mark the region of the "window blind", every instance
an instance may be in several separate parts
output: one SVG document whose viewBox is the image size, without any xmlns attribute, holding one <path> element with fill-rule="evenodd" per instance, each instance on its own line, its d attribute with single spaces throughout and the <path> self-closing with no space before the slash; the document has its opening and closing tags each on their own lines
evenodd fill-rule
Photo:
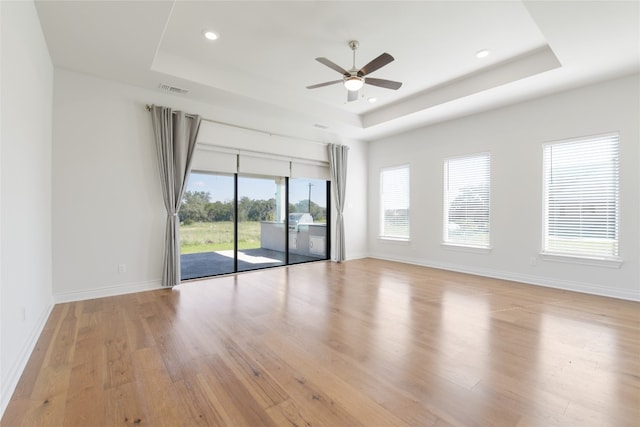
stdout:
<svg viewBox="0 0 640 427">
<path fill-rule="evenodd" d="M 305 163 L 297 161 L 291 161 L 291 178 L 309 178 L 313 179 L 330 180 L 329 165 L 323 164 Z"/>
<path fill-rule="evenodd" d="M 477 155 L 445 159 L 444 164 L 444 242 L 456 245 L 478 247 L 489 247 L 490 241 L 490 153 L 483 153 Z"/>
<path fill-rule="evenodd" d="M 286 177 L 290 176 L 290 162 L 287 160 L 275 158 L 253 156 L 241 154 L 240 153 L 238 161 L 238 173 L 266 176 L 279 176 Z"/>
<path fill-rule="evenodd" d="M 382 169 L 380 178 L 381 182 L 381 216 L 380 236 L 388 238 L 409 239 L 409 216 L 410 198 L 409 165 L 399 167 Z"/>
<path fill-rule="evenodd" d="M 604 135 L 545 144 L 543 150 L 544 194 L 544 231 L 543 252 L 555 254 L 604 258 L 616 258 L 618 254 L 619 176 L 619 136 L 615 134 Z"/>
<path fill-rule="evenodd" d="M 215 151 L 205 147 L 197 146 L 196 147 L 191 166 L 191 170 L 195 172 L 226 173 L 232 174 L 237 173 L 238 155 L 233 153 Z"/>
</svg>

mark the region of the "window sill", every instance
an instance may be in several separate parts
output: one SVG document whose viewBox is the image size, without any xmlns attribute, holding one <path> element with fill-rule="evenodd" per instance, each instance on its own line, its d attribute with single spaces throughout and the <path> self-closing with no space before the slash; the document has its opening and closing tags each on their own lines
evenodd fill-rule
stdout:
<svg viewBox="0 0 640 427">
<path fill-rule="evenodd" d="M 388 243 L 403 245 L 409 245 L 410 243 L 410 239 L 408 238 L 388 237 L 382 236 L 378 236 L 378 240 Z"/>
<path fill-rule="evenodd" d="M 448 250 L 466 252 L 485 254 L 491 253 L 492 249 L 491 247 L 487 247 L 467 246 L 457 244 L 447 243 L 441 243 L 441 248 Z"/>
<path fill-rule="evenodd" d="M 623 263 L 623 259 L 613 258 L 595 258 L 575 256 L 549 253 L 541 253 L 540 258 L 546 261 L 575 264 L 594 266 L 610 268 L 620 268 Z"/>
</svg>

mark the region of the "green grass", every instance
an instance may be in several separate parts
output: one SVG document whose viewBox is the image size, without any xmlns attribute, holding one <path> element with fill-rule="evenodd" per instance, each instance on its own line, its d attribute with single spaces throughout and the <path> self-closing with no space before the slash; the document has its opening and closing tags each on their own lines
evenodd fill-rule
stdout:
<svg viewBox="0 0 640 427">
<path fill-rule="evenodd" d="M 226 250 L 233 250 L 233 237 L 234 235 L 233 222 L 227 221 L 225 222 L 199 222 L 188 225 L 181 225 L 180 232 L 181 250 L 181 254 L 185 254 Z M 260 222 L 245 221 L 238 224 L 238 249 L 252 249 L 260 247 Z"/>
</svg>

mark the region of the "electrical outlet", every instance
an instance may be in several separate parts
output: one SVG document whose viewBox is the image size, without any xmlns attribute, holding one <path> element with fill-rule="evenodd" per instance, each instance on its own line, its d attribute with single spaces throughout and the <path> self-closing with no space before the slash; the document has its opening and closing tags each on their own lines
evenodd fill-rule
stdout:
<svg viewBox="0 0 640 427">
<path fill-rule="evenodd" d="M 535 266 L 537 263 L 537 257 L 533 256 L 531 257 L 530 258 L 529 262 L 531 266 Z"/>
<path fill-rule="evenodd" d="M 127 265 L 125 264 L 118 264 L 118 273 L 126 273 L 127 271 Z"/>
</svg>

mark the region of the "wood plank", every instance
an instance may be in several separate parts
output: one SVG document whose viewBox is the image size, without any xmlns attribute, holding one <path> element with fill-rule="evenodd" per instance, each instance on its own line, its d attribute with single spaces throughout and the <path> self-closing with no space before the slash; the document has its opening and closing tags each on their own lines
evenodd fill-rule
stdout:
<svg viewBox="0 0 640 427">
<path fill-rule="evenodd" d="M 182 380 L 174 384 L 175 391 L 181 397 L 181 402 L 187 414 L 186 421 L 192 426 L 213 427 L 229 425 L 225 423 L 224 419 L 216 409 L 216 405 L 217 401 L 210 399 L 210 394 L 199 385 L 197 375 L 188 375 Z"/>
<path fill-rule="evenodd" d="M 261 407 L 265 409 L 279 404 L 290 398 L 286 392 L 253 357 L 239 346 L 234 343 L 229 343 L 225 359 L 226 362 L 235 375 L 244 385 Z"/>
<path fill-rule="evenodd" d="M 106 315 L 104 321 L 104 339 L 100 348 L 104 346 L 106 354 L 106 364 L 104 384 L 105 389 L 117 387 L 124 384 L 128 384 L 135 381 L 135 376 L 132 364 L 132 350 L 129 345 L 124 314 L 122 310 L 118 308 Z"/>
<path fill-rule="evenodd" d="M 145 404 L 145 397 L 139 393 L 137 385 L 132 382 L 128 382 L 108 388 L 104 391 L 103 412 L 104 425 L 115 426 L 135 426 L 148 424 L 147 422 L 149 418 Z"/>
<path fill-rule="evenodd" d="M 137 394 L 144 397 L 144 403 L 146 407 L 146 419 L 143 420 L 145 424 L 161 427 L 187 426 L 191 425 L 186 408 L 180 404 L 180 397 L 175 389 L 165 365 L 159 353 L 152 348 L 144 348 L 134 352 L 133 361 L 136 377 Z"/>
<path fill-rule="evenodd" d="M 69 391 L 65 409 L 64 426 L 105 425 L 105 415 L 102 404 L 105 398 L 104 385 L 106 358 L 106 352 L 104 348 L 105 335 L 104 324 L 101 320 L 101 313 L 95 304 L 84 305 L 79 324 L 76 347 L 69 384 Z"/>
<path fill-rule="evenodd" d="M 198 376 L 199 382 L 214 404 L 216 410 L 224 421 L 224 425 L 243 426 L 275 426 L 273 421 L 245 387 L 219 356 L 210 356 L 203 360 L 205 367 Z"/>
</svg>

